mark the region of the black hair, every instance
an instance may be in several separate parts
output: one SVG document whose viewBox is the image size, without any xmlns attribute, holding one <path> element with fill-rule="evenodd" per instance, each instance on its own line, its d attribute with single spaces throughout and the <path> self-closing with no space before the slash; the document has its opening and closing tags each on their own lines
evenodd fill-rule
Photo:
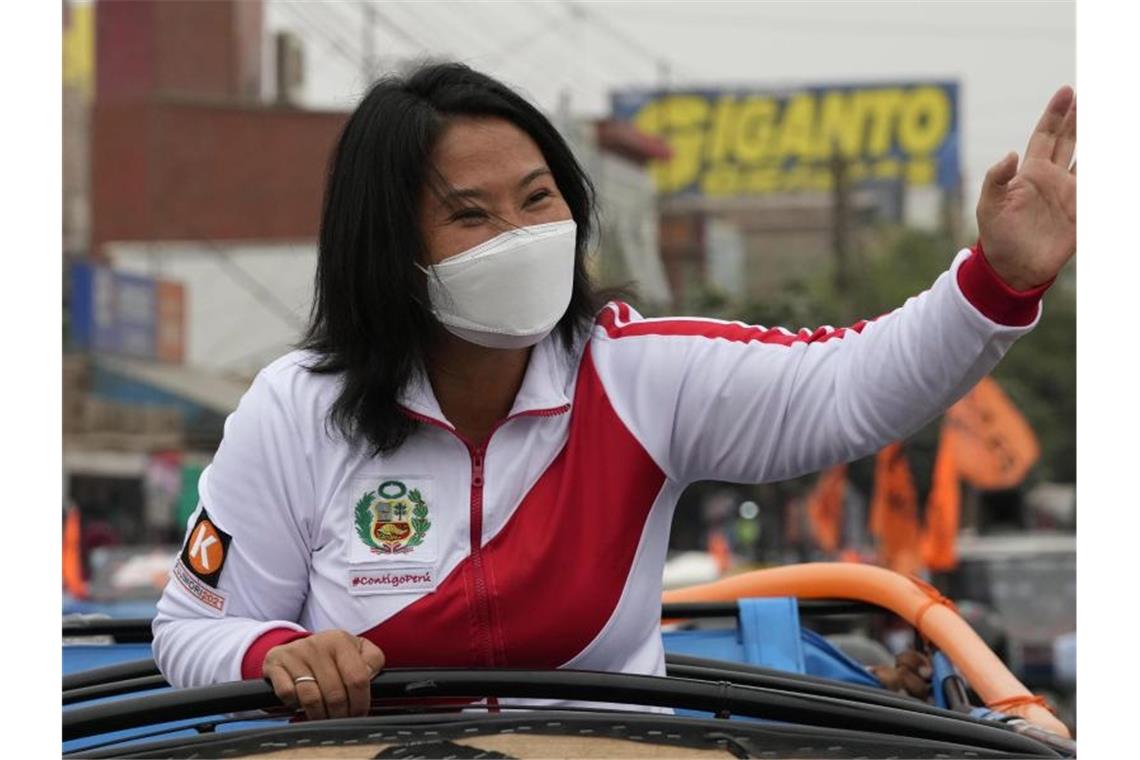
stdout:
<svg viewBox="0 0 1140 760">
<path fill-rule="evenodd" d="M 317 354 L 308 371 L 341 375 L 341 389 L 327 420 L 349 440 L 366 442 L 375 454 L 393 452 L 417 426 L 398 405 L 401 394 L 417 372 L 424 369 L 430 343 L 440 326 L 430 309 L 425 279 L 414 266 L 426 254 L 418 210 L 423 188 L 434 182 L 431 152 L 450 120 L 457 117 L 497 117 L 510 122 L 532 138 L 541 151 L 578 228 L 572 293 L 567 310 L 555 329 L 567 351 L 573 347 L 604 301 L 590 281 L 585 262 L 587 243 L 595 227 L 595 193 L 592 183 L 553 124 L 533 105 L 499 81 L 459 63 L 423 64 L 406 76 L 387 76 L 374 84 L 345 124 L 331 157 L 321 219 L 314 299 L 308 327 L 299 347 Z"/>
</svg>

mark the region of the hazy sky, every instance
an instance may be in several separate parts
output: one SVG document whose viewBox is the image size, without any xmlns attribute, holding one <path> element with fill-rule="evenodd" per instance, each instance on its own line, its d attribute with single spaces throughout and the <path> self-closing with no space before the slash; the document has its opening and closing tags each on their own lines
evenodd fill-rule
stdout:
<svg viewBox="0 0 1140 760">
<path fill-rule="evenodd" d="M 913 79 L 957 79 L 960 89 L 966 201 L 972 213 L 980 180 L 986 169 L 1008 150 L 1023 151 L 1026 138 L 1052 92 L 1061 84 L 1075 84 L 1075 7 L 1073 2 L 726 2 L 373 2 L 373 50 L 382 67 L 413 55 L 456 57 L 527 92 L 542 107 L 552 111 L 567 93 L 573 111 L 587 116 L 608 114 L 610 91 L 635 86 L 657 86 L 661 81 L 661 61 L 667 61 L 672 85 L 767 85 Z M 289 29 L 301 34 L 307 49 L 304 103 L 313 107 L 350 109 L 363 91 L 362 62 L 367 31 L 365 2 L 308 2 L 267 0 L 265 21 L 269 30 Z"/>
</svg>

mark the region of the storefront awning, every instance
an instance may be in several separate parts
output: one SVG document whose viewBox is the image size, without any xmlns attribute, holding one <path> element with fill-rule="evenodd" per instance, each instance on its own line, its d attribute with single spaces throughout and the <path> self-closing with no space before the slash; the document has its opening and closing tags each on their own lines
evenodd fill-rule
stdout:
<svg viewBox="0 0 1140 760">
<path fill-rule="evenodd" d="M 240 399 L 249 386 L 249 382 L 238 380 L 203 369 L 122 357 L 98 356 L 93 359 L 97 369 L 146 385 L 212 412 L 226 416 L 236 408 Z"/>
</svg>

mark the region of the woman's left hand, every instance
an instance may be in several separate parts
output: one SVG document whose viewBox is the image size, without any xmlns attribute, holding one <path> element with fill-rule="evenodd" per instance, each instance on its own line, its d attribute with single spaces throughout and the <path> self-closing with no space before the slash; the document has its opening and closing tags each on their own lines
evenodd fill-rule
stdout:
<svg viewBox="0 0 1140 760">
<path fill-rule="evenodd" d="M 1016 290 L 1028 290 L 1052 280 L 1076 252 L 1076 166 L 1070 167 L 1076 144 L 1076 112 L 1074 91 L 1067 86 L 1055 92 L 1031 136 L 1020 166 L 1015 151 L 1009 154 L 987 172 L 977 207 L 977 222 L 983 250 L 989 263 L 1006 284 Z"/>
</svg>

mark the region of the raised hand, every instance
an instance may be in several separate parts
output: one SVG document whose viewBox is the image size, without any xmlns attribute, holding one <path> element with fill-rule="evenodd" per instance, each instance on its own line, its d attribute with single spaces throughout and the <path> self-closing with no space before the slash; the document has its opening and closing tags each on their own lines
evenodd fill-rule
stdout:
<svg viewBox="0 0 1140 760">
<path fill-rule="evenodd" d="M 1070 167 L 1076 145 L 1076 99 L 1072 88 L 1065 85 L 1054 94 L 1031 136 L 1020 166 L 1016 152 L 1010 153 L 987 172 L 977 207 L 977 221 L 983 249 L 987 259 L 1000 277 L 1015 290 L 1027 290 L 1051 280 L 1076 252 L 1076 166 Z"/>
</svg>

